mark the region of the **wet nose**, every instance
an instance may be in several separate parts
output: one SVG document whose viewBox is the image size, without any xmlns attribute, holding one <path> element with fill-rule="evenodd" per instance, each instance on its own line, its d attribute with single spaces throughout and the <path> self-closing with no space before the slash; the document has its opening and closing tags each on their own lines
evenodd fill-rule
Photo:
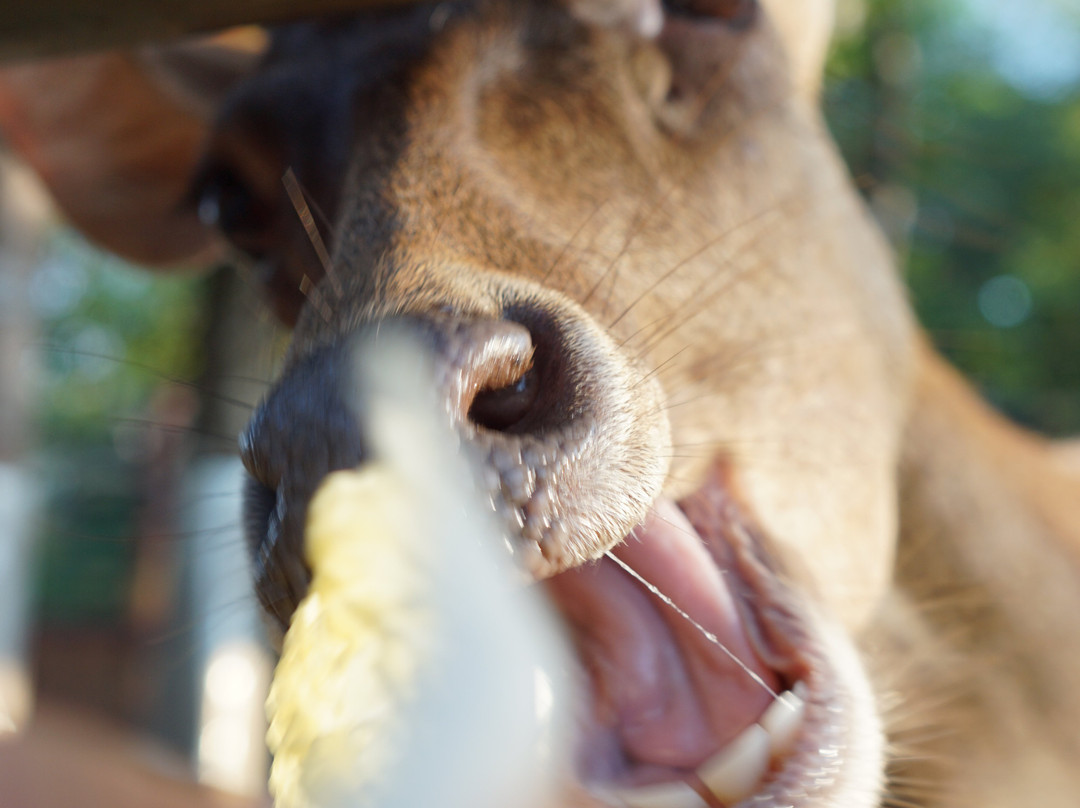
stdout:
<svg viewBox="0 0 1080 808">
<path fill-rule="evenodd" d="M 363 331 L 313 350 L 292 362 L 256 413 L 241 439 L 241 455 L 250 476 L 245 498 L 245 525 L 255 564 L 257 590 L 265 608 L 284 625 L 306 589 L 309 574 L 302 557 L 303 533 L 308 502 L 327 473 L 363 464 L 369 453 L 361 425 L 366 421 L 362 411 L 364 372 L 355 346 L 381 329 L 402 329 L 431 352 L 434 372 L 431 382 L 450 422 L 472 443 L 479 434 L 487 435 L 487 447 L 500 440 L 515 442 L 516 437 L 551 426 L 558 382 L 551 375 L 558 372 L 558 363 L 540 359 L 530 329 L 515 322 L 484 320 L 465 321 L 435 318 L 407 318 L 366 326 Z"/>
</svg>

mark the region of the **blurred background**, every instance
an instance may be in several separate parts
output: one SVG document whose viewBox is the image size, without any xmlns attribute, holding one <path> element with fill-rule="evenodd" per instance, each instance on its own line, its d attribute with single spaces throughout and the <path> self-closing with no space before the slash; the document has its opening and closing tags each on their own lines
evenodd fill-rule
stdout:
<svg viewBox="0 0 1080 808">
<path fill-rule="evenodd" d="M 828 118 L 857 182 L 897 248 L 917 313 L 941 350 L 974 380 L 986 397 L 1022 423 L 1057 436 L 1080 433 L 1080 5 L 1073 0 L 1032 0 L 1023 4 L 1003 0 L 841 0 L 838 37 L 829 65 L 825 102 Z"/>
<path fill-rule="evenodd" d="M 225 267 L 207 275 L 150 275 L 96 251 L 56 221 L 32 180 L 9 159 L 0 164 L 0 378 L 24 380 L 17 388 L 0 389 L 0 419 L 24 416 L 5 452 L 21 462 L 0 467 L 0 519 L 25 528 L 0 549 L 0 735 L 20 722 L 32 695 L 45 707 L 136 730 L 174 763 L 190 763 L 203 781 L 239 794 L 259 796 L 266 762 L 261 746 L 261 694 L 270 666 L 247 585 L 246 558 L 239 527 L 236 436 L 273 371 L 286 337 L 259 307 L 257 291 L 241 271 Z M 1022 423 L 1057 436 L 1080 434 L 1080 7 L 1072 0 L 841 0 L 838 39 L 830 60 L 825 100 L 827 116 L 858 184 L 896 247 L 920 317 L 941 349 L 966 372 L 991 401 Z"/>
</svg>

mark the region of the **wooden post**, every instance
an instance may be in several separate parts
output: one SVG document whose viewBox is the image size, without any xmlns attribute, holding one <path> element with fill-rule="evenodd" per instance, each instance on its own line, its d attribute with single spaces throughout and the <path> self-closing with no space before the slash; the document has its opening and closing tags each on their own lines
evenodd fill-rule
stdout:
<svg viewBox="0 0 1080 808">
<path fill-rule="evenodd" d="M 242 24 L 266 24 L 404 3 L 410 0 L 108 0 L 19 0 L 0 4 L 0 62 L 161 42 Z"/>
</svg>

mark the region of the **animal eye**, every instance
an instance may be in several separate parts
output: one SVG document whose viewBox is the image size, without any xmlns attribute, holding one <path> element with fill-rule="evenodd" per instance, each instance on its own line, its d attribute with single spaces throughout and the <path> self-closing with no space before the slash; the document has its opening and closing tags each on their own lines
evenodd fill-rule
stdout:
<svg viewBox="0 0 1080 808">
<path fill-rule="evenodd" d="M 202 170 L 194 185 L 193 195 L 199 218 L 205 225 L 217 228 L 237 246 L 249 253 L 257 250 L 259 237 L 270 227 L 273 217 L 273 209 L 261 200 L 248 182 L 230 166 L 222 164 L 210 164 Z"/>
</svg>

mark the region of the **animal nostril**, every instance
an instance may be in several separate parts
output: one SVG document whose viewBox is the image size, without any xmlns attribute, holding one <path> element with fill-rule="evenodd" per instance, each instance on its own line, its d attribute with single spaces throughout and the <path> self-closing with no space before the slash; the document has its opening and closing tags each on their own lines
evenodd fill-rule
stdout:
<svg viewBox="0 0 1080 808">
<path fill-rule="evenodd" d="M 475 425 L 494 431 L 509 431 L 522 422 L 533 410 L 537 401 L 539 388 L 538 375 L 535 366 L 530 366 L 517 380 L 498 388 L 481 390 L 474 399 L 469 409 L 468 417 Z"/>
</svg>

